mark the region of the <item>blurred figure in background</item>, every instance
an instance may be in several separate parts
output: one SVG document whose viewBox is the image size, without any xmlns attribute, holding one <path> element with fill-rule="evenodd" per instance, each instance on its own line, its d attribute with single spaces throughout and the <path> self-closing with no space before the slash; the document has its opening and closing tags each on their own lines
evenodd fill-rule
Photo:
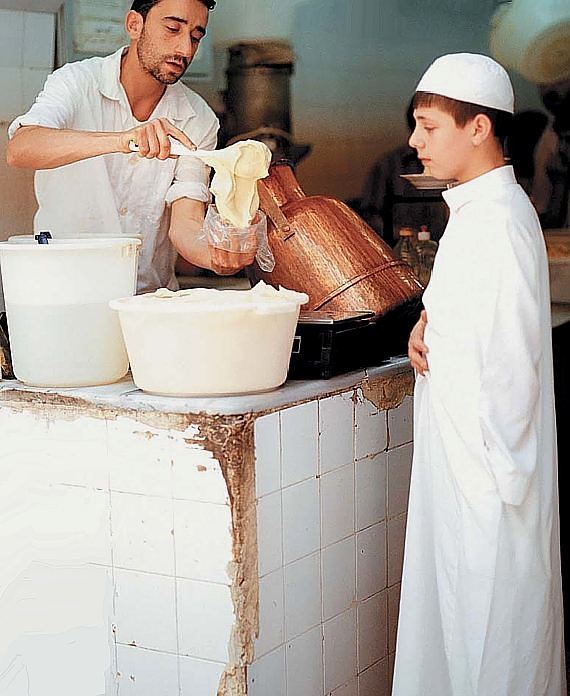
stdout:
<svg viewBox="0 0 570 696">
<path fill-rule="evenodd" d="M 361 199 L 357 202 L 352 201 L 353 206 L 365 220 L 387 243 L 393 246 L 397 240 L 397 230 L 401 227 L 411 227 L 416 230 L 427 224 L 433 239 L 439 240 L 447 223 L 447 208 L 438 192 L 418 190 L 406 180 L 401 178 L 401 174 L 422 174 L 424 168 L 417 156 L 417 152 L 406 143 L 383 156 L 375 163 L 366 180 Z M 409 135 L 414 129 L 413 107 L 411 101 L 407 108 L 406 117 Z"/>
<path fill-rule="evenodd" d="M 515 175 L 518 182 L 529 196 L 531 195 L 535 172 L 535 154 L 538 143 L 548 123 L 548 118 L 544 113 L 533 110 L 526 110 L 514 114 L 510 133 L 507 139 L 507 154 L 514 169 Z"/>
<path fill-rule="evenodd" d="M 570 171 L 570 79 L 539 87 L 544 105 L 551 115 L 550 123 L 544 131 L 535 151 L 535 171 L 531 193 L 531 198 L 537 208 L 543 228 L 555 228 L 570 227 L 569 195 Z"/>
</svg>

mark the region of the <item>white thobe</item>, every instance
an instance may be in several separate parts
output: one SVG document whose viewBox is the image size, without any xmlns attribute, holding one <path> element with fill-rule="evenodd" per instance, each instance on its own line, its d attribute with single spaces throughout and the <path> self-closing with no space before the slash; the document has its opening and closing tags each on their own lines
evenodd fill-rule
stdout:
<svg viewBox="0 0 570 696">
<path fill-rule="evenodd" d="M 163 161 L 116 153 L 92 158 L 54 169 L 38 171 L 35 177 L 35 189 L 39 207 L 34 222 L 35 231 L 50 230 L 54 237 L 98 234 L 118 236 L 142 235 L 143 241 L 139 262 L 138 291 L 149 291 L 165 286 L 178 288 L 174 274 L 176 253 L 168 237 L 170 214 L 169 204 L 182 197 L 209 202 L 208 180 L 209 170 L 198 158 L 186 157 Z M 67 64 L 49 76 L 43 89 L 28 113 L 15 119 L 8 130 L 11 138 L 21 125 L 37 125 L 52 128 L 102 132 L 124 131 L 140 125 L 133 113 L 120 79 L 122 49 L 109 56 Z M 186 133 L 199 148 L 211 150 L 216 147 L 219 124 L 214 113 L 202 98 L 179 82 L 167 87 L 151 118 L 166 118 Z"/>
<path fill-rule="evenodd" d="M 562 696 L 565 692 L 555 432 L 548 266 L 543 237 L 535 211 L 514 176 L 512 168 L 505 165 L 444 193 L 451 215 L 436 258 L 432 278 L 423 298 L 428 320 L 424 338 L 428 348 L 429 375 L 417 377 L 415 392 L 414 453 L 393 689 L 392 696 Z"/>
</svg>

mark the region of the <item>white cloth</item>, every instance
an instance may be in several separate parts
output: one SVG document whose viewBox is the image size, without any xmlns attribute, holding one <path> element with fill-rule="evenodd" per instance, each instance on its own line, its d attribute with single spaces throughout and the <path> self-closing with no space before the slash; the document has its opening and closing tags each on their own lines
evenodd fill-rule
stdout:
<svg viewBox="0 0 570 696">
<path fill-rule="evenodd" d="M 168 204 L 183 196 L 208 203 L 208 168 L 197 159 L 188 157 L 163 161 L 118 153 L 93 158 L 51 170 L 37 171 L 35 179 L 35 188 L 39 206 L 34 223 L 34 230 L 50 229 L 54 236 L 72 236 L 79 234 L 143 235 L 143 245 L 139 263 L 138 290 L 148 292 L 164 285 L 176 290 L 174 271 L 176 254 L 168 238 L 169 212 Z M 124 48 L 105 58 L 93 58 L 65 65 L 48 77 L 44 88 L 27 114 L 16 119 L 9 128 L 10 138 L 20 125 L 36 125 L 54 128 L 106 132 L 124 131 L 140 124 L 133 115 L 125 92 L 120 82 L 120 61 Z M 165 117 L 186 133 L 199 148 L 210 150 L 216 147 L 219 124 L 213 112 L 203 99 L 181 83 L 167 87 L 151 118 Z"/>
<path fill-rule="evenodd" d="M 503 111 L 514 114 L 514 94 L 511 82 L 507 72 L 501 65 L 489 57 L 481 54 L 463 53 L 456 53 L 442 56 L 434 61 L 421 78 L 416 90 L 436 94 L 457 100 Z"/>
<path fill-rule="evenodd" d="M 502 167 L 443 193 L 451 212 L 424 298 L 428 321 L 424 339 L 429 348 L 429 375 L 418 377 L 415 390 L 414 451 L 396 657 L 393 696 L 565 696 L 556 457 L 548 267 L 542 232 L 534 209 L 514 177 L 512 167 Z"/>
</svg>

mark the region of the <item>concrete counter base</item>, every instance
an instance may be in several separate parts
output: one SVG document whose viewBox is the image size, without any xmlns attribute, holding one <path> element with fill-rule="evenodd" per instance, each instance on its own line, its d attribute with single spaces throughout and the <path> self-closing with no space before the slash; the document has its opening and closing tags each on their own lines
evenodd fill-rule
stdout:
<svg viewBox="0 0 570 696">
<path fill-rule="evenodd" d="M 4 618 L 0 632 L 0 693 L 10 696 L 127 696 L 342 696 L 388 696 L 393 656 L 412 448 L 412 375 L 406 360 L 398 359 L 377 368 L 321 382 L 292 382 L 269 394 L 218 399 L 169 399 L 141 394 L 130 381 L 92 389 L 34 389 L 12 382 L 0 382 L 0 426 L 2 449 L 0 603 Z"/>
</svg>

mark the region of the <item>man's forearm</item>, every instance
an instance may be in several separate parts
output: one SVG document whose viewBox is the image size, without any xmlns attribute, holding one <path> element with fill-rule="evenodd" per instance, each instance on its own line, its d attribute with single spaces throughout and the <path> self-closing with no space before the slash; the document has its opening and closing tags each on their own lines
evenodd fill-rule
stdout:
<svg viewBox="0 0 570 696">
<path fill-rule="evenodd" d="M 187 261 L 196 266 L 210 270 L 212 270 L 210 254 L 206 239 L 200 237 L 202 224 L 195 220 L 189 219 L 184 226 L 171 225 L 169 232 L 170 239 L 177 252 Z"/>
<path fill-rule="evenodd" d="M 121 151 L 119 133 L 108 133 L 54 129 L 37 126 L 21 126 L 8 144 L 6 159 L 10 166 L 39 170 L 55 168 L 97 156 Z"/>
</svg>

